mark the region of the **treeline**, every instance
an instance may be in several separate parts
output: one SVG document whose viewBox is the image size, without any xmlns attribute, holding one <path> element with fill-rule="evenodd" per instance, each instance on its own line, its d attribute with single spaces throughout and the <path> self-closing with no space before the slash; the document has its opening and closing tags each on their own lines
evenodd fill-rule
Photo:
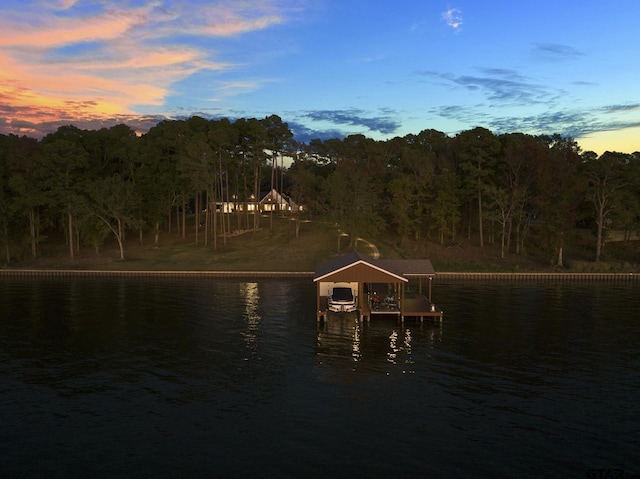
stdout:
<svg viewBox="0 0 640 479">
<path fill-rule="evenodd" d="M 640 231 L 640 154 L 581 152 L 575 140 L 553 136 L 532 136 L 519 133 L 498 135 L 479 127 L 451 137 L 433 129 L 380 142 L 361 135 L 302 144 L 295 142 L 288 126 L 276 114 L 263 119 L 211 120 L 195 117 L 185 120 L 163 121 L 140 137 L 126 124 L 89 132 L 67 125 L 39 141 L 32 138 L 0 135 L 0 239 L 6 263 L 30 257 L 37 258 L 49 232 L 64 231 L 71 259 L 83 246 L 98 250 L 110 234 L 118 241 L 122 259 L 126 235 L 137 235 L 142 243 L 150 233 L 157 244 L 160 231 L 187 234 L 187 214 L 192 211 L 196 242 L 216 248 L 219 241 L 225 242 L 232 229 L 259 229 L 258 202 L 264 193 L 276 189 L 304 208 L 290 212 L 298 219 L 305 216 L 328 221 L 353 239 L 370 236 L 386 229 L 396 233 L 400 241 L 430 239 L 445 243 L 462 236 L 477 237 L 481 247 L 488 242 L 501 244 L 502 255 L 522 253 L 531 242 L 547 253 L 550 259 L 561 267 L 570 232 L 578 223 L 593 228 L 595 233 L 594 260 L 600 261 L 608 230 L 623 230 L 628 240 Z"/>
<path fill-rule="evenodd" d="M 593 152 L 582 152 L 575 140 L 558 136 L 534 136 L 517 133 L 496 136 L 488 130 L 478 127 L 450 137 L 436 130 L 425 130 L 417 134 L 380 142 L 357 135 L 340 140 L 313 141 L 304 149 L 304 156 L 295 162 L 291 170 L 293 192 L 320 213 L 329 214 L 351 237 L 366 236 L 385 228 L 392 228 L 401 239 L 431 237 L 441 242 L 454 241 L 458 235 L 477 236 L 481 248 L 487 241 L 500 244 L 502 258 L 508 253 L 521 254 L 530 240 L 545 253 L 551 262 L 561 267 L 570 232 L 577 224 L 592 228 L 595 234 L 594 259 L 600 261 L 608 233 L 613 229 L 624 230 L 627 240 L 640 232 L 640 153 L 628 154 L 607 152 L 599 157 Z"/>
</svg>

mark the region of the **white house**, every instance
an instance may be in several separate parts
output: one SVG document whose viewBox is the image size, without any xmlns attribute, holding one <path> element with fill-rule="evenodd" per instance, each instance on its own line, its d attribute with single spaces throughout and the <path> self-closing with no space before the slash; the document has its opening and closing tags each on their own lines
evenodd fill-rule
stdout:
<svg viewBox="0 0 640 479">
<path fill-rule="evenodd" d="M 286 196 L 281 194 L 274 189 L 273 189 L 260 200 L 259 205 L 260 211 L 266 212 L 267 211 L 301 211 L 302 207 Z"/>
</svg>

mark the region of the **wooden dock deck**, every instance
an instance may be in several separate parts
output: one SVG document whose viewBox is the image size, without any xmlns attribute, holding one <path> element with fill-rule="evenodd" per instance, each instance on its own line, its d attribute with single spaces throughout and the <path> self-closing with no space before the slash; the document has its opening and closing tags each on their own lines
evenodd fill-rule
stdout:
<svg viewBox="0 0 640 479">
<path fill-rule="evenodd" d="M 424 294 L 410 297 L 406 297 L 403 311 L 401 308 L 385 305 L 383 301 L 378 309 L 372 309 L 368 301 L 364 301 L 359 307 L 358 313 L 360 321 L 369 321 L 373 318 L 394 318 L 403 323 L 406 319 L 417 320 L 423 322 L 425 318 L 430 319 L 437 323 L 442 323 L 444 312 L 427 298 Z M 334 315 L 342 315 L 346 313 L 330 313 L 327 308 L 327 297 L 321 297 L 321 309 L 318 313 L 318 321 L 326 320 L 329 314 Z"/>
<path fill-rule="evenodd" d="M 422 322 L 426 318 L 430 318 L 437 322 L 442 322 L 444 311 L 433 303 L 424 295 L 418 295 L 413 297 L 405 297 L 404 317 L 414 318 L 418 319 Z"/>
</svg>

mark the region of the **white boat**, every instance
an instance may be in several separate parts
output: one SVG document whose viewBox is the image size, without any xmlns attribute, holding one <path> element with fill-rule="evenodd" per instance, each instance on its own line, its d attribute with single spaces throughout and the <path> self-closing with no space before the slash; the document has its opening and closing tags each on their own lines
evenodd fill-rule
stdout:
<svg viewBox="0 0 640 479">
<path fill-rule="evenodd" d="M 357 298 L 353 293 L 352 286 L 348 283 L 334 283 L 331 293 L 328 298 L 328 310 L 334 312 L 352 312 L 357 310 Z"/>
</svg>

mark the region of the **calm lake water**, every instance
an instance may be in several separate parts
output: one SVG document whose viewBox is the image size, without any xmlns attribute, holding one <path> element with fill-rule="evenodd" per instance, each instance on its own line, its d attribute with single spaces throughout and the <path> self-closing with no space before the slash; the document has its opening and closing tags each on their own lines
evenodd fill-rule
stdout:
<svg viewBox="0 0 640 479">
<path fill-rule="evenodd" d="M 350 317 L 318 324 L 315 317 L 315 285 L 309 280 L 241 282 L 236 280 L 32 279 L 0 278 L 0 477 L 8 477 L 480 477 L 603 477 L 599 468 L 628 478 L 640 475 L 640 303 L 639 283 L 434 282 L 434 301 L 446 311 L 442 326 L 382 319 L 359 325 Z"/>
</svg>

